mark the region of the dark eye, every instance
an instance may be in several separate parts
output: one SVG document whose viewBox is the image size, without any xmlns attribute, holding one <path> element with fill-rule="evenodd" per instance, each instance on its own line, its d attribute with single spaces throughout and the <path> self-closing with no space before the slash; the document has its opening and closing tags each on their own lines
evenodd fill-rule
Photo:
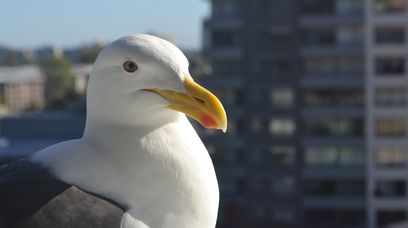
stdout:
<svg viewBox="0 0 408 228">
<path fill-rule="evenodd" d="M 124 62 L 123 65 L 124 70 L 130 73 L 131 73 L 135 72 L 138 68 L 137 64 L 134 61 L 128 60 Z"/>
</svg>

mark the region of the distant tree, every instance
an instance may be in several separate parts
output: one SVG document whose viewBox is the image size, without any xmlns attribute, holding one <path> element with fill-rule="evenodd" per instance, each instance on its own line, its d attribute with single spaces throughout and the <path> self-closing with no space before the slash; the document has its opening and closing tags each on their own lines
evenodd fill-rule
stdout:
<svg viewBox="0 0 408 228">
<path fill-rule="evenodd" d="M 2 59 L 0 63 L 0 65 L 13 66 L 22 65 L 30 63 L 30 61 L 27 57 L 23 55 L 23 53 L 11 50 L 6 50 L 4 56 Z"/>
<path fill-rule="evenodd" d="M 15 52 L 14 52 L 10 50 L 9 49 L 6 53 L 5 62 L 4 60 L 4 65 L 11 66 L 18 65 L 18 60 Z"/>
<path fill-rule="evenodd" d="M 96 59 L 96 58 L 101 50 L 102 50 L 103 46 L 97 45 L 81 50 L 79 58 L 79 62 L 86 63 L 93 63 Z"/>
<path fill-rule="evenodd" d="M 67 97 L 74 93 L 74 80 L 71 69 L 71 65 L 67 59 L 63 58 L 52 58 L 45 61 L 40 64 L 41 69 L 45 76 L 45 92 L 46 106 L 50 107 L 57 106 L 63 106 L 67 101 Z"/>
</svg>

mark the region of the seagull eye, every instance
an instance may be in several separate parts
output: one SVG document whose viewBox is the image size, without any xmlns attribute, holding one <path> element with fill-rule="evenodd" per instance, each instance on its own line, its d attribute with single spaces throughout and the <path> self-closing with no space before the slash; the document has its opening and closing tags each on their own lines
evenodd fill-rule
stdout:
<svg viewBox="0 0 408 228">
<path fill-rule="evenodd" d="M 135 72 L 138 68 L 137 64 L 134 61 L 128 60 L 123 63 L 123 67 L 125 71 L 131 73 Z"/>
</svg>

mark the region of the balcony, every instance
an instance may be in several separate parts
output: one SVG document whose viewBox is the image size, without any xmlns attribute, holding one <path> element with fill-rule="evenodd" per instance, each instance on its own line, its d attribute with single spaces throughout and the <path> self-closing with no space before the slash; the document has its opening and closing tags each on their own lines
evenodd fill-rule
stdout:
<svg viewBox="0 0 408 228">
<path fill-rule="evenodd" d="M 342 25 L 359 25 L 361 24 L 363 20 L 363 16 L 362 14 L 350 15 L 343 15 L 334 14 L 330 15 L 305 15 L 300 18 L 300 26 L 305 27 L 327 27 L 337 25 L 335 26 Z"/>
<path fill-rule="evenodd" d="M 360 208 L 356 209 L 352 208 L 351 209 L 347 208 L 341 209 L 321 208 L 311 209 L 305 209 L 305 225 L 302 225 L 302 227 L 309 228 L 328 228 L 326 227 L 335 228 L 357 228 L 366 227 L 365 223 L 366 217 L 365 213 L 364 208 Z M 341 205 L 342 205 L 342 202 L 337 202 Z"/>
<path fill-rule="evenodd" d="M 305 197 L 303 200 L 303 205 L 305 208 L 312 209 L 363 209 L 365 206 L 365 202 L 364 197 Z"/>
<path fill-rule="evenodd" d="M 236 46 L 236 47 L 216 48 L 209 48 L 204 51 L 204 55 L 208 57 L 209 59 L 214 60 L 238 60 L 242 58 L 242 52 L 241 48 Z"/>
<path fill-rule="evenodd" d="M 240 18 L 236 16 L 217 16 L 219 17 L 214 17 L 208 18 L 204 21 L 204 25 L 205 29 L 238 29 L 242 26 L 242 22 Z"/>
<path fill-rule="evenodd" d="M 301 11 L 302 15 L 307 16 L 334 16 L 334 15 L 343 17 L 358 16 L 363 16 L 363 1 L 343 0 L 302 0 Z"/>
<path fill-rule="evenodd" d="M 306 89 L 302 92 L 301 96 L 303 99 L 304 108 L 302 108 L 301 112 L 303 117 L 323 116 L 321 117 L 329 116 L 336 117 L 334 116 L 361 117 L 364 113 L 363 104 L 364 92 L 360 89 L 350 89 L 346 88 L 342 89 L 334 88 L 329 89 Z"/>
<path fill-rule="evenodd" d="M 244 83 L 243 77 L 240 75 L 232 74 L 234 75 L 220 75 L 216 74 L 209 77 L 208 77 L 200 79 L 200 83 L 206 88 L 221 89 L 225 88 L 232 89 L 238 89 L 243 87 Z"/>
<path fill-rule="evenodd" d="M 306 136 L 302 138 L 301 144 L 304 146 L 363 146 L 364 144 L 364 138 L 363 136 L 357 137 L 322 137 L 310 136 Z"/>
<path fill-rule="evenodd" d="M 363 17 L 363 6 L 361 2 L 342 0 L 337 1 L 331 0 L 332 1 L 324 0 L 315 0 L 311 1 L 305 0 L 302 10 L 302 15 L 299 23 L 303 26 L 318 26 L 344 25 L 352 25 L 361 24 Z"/>
<path fill-rule="evenodd" d="M 240 46 L 241 42 L 240 37 L 235 29 L 227 29 L 222 28 L 218 29 L 211 29 L 205 31 L 205 49 L 204 53 L 209 59 L 214 60 L 226 60 L 224 59 L 231 60 L 238 59 L 242 56 L 242 52 Z"/>
<path fill-rule="evenodd" d="M 321 117 L 316 116 L 312 117 L 303 119 L 303 131 L 305 136 L 317 137 L 326 138 L 345 138 L 362 137 L 364 129 L 364 121 L 360 118 L 333 117 Z"/>
<path fill-rule="evenodd" d="M 323 74 L 318 75 L 314 74 L 304 74 L 300 81 L 300 85 L 304 88 L 335 88 L 339 89 L 344 88 L 361 88 L 364 84 L 364 79 L 362 73 L 358 74 L 340 75 L 336 73 L 329 73 L 321 75 Z"/>
<path fill-rule="evenodd" d="M 363 106 L 358 107 L 342 106 L 333 106 L 329 107 L 310 107 L 302 108 L 301 113 L 302 117 L 315 117 L 319 116 L 324 117 L 361 117 L 364 115 L 364 111 Z"/>
<path fill-rule="evenodd" d="M 405 180 L 396 180 L 385 179 L 381 180 L 378 180 L 376 183 L 375 188 L 373 193 L 375 197 L 380 198 L 392 199 L 397 198 L 405 198 L 406 196 L 406 185 Z"/>
<path fill-rule="evenodd" d="M 331 168 L 325 167 L 320 167 L 322 168 L 317 167 L 313 168 L 314 167 L 307 167 L 302 170 L 302 175 L 303 179 L 312 179 L 314 180 L 319 179 L 323 180 L 344 179 L 363 179 L 365 175 L 365 167 L 366 166 L 363 165 L 359 166 L 351 166 L 335 167 Z"/>
<path fill-rule="evenodd" d="M 363 52 L 363 42 L 364 38 L 362 28 L 359 26 L 337 26 L 335 27 L 331 26 L 321 28 L 304 28 L 301 35 L 302 39 L 302 43 L 301 54 L 304 56 L 313 56 L 326 55 L 330 56 L 347 55 L 361 55 Z"/>
<path fill-rule="evenodd" d="M 314 46 L 312 45 L 308 46 L 308 45 L 302 47 L 300 52 L 302 56 L 307 57 L 328 56 L 345 56 L 343 55 L 352 56 L 358 56 L 360 57 L 363 53 L 363 46 L 359 44 L 357 45 L 318 45 Z"/>
</svg>

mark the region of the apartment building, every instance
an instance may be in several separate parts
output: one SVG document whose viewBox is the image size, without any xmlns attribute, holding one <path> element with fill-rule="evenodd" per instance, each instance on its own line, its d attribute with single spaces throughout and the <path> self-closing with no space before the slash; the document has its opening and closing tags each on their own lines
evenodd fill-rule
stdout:
<svg viewBox="0 0 408 228">
<path fill-rule="evenodd" d="M 29 110 L 41 109 L 44 105 L 44 84 L 43 75 L 41 71 L 38 67 L 30 65 L 17 67 L 0 67 L 0 116 L 6 114 L 17 113 Z"/>
<path fill-rule="evenodd" d="M 229 117 L 230 128 L 227 136 L 219 137 L 212 131 L 201 132 L 205 141 L 213 153 L 221 186 L 221 202 L 219 227 L 365 227 L 385 227 L 405 221 L 408 207 L 406 190 L 407 124 L 406 90 L 408 85 L 406 69 L 408 51 L 405 39 L 408 22 L 405 0 L 211 0 L 211 16 L 204 22 L 204 51 L 213 68 L 212 76 L 203 81 L 224 101 Z"/>
<path fill-rule="evenodd" d="M 406 40 L 407 35 L 408 21 L 407 1 L 401 0 L 388 1 L 384 0 L 367 1 L 365 12 L 365 27 L 367 31 L 366 41 L 366 100 L 367 110 L 366 114 L 367 166 L 368 170 L 367 175 L 368 186 L 367 191 L 368 209 L 368 223 L 371 228 L 386 227 L 390 224 L 403 222 L 407 220 L 408 204 L 407 188 L 408 172 L 407 160 L 408 148 L 407 120 L 408 116 L 407 96 L 408 82 L 407 64 L 408 58 L 408 44 Z"/>
</svg>

